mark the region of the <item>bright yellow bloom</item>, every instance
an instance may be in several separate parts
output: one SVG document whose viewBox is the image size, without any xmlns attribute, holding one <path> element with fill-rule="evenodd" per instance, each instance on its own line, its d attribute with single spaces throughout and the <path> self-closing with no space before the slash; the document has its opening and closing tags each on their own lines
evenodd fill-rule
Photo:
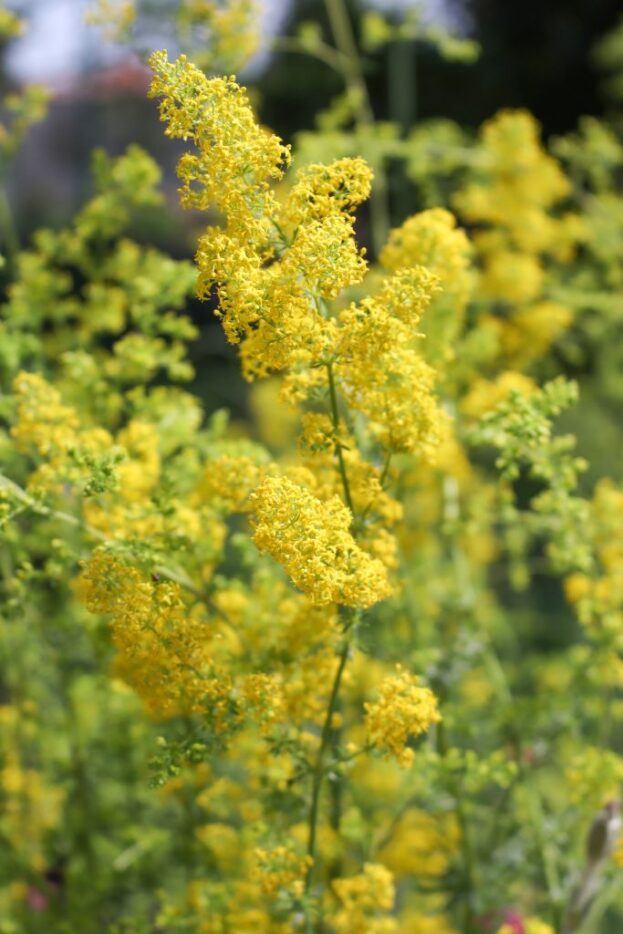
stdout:
<svg viewBox="0 0 623 934">
<path fill-rule="evenodd" d="M 149 577 L 100 550 L 95 552 L 84 568 L 76 584 L 77 593 L 91 612 L 110 614 L 114 644 L 118 652 L 115 667 L 120 676 L 138 692 L 153 713 L 165 717 L 185 712 L 210 712 L 218 725 L 223 724 L 230 687 L 229 680 L 220 674 L 215 675 L 211 654 L 211 631 L 199 614 L 188 607 L 179 584 Z"/>
<path fill-rule="evenodd" d="M 337 495 L 324 502 L 286 477 L 266 477 L 251 496 L 253 537 L 258 548 L 270 554 L 281 563 L 292 580 L 310 599 L 312 603 L 320 605 L 334 603 L 355 607 L 367 607 L 388 596 L 391 592 L 384 565 L 359 548 L 349 530 L 353 517 Z"/>
<path fill-rule="evenodd" d="M 88 467 L 84 467 L 85 459 L 99 455 L 110 454 L 113 449 L 113 440 L 109 432 L 102 428 L 86 428 L 81 425 L 75 409 L 63 403 L 60 393 L 37 373 L 20 372 L 13 382 L 13 389 L 17 402 L 17 420 L 11 431 L 19 450 L 28 451 L 33 449 L 44 461 L 29 479 L 29 488 L 48 488 L 66 480 L 81 480 L 88 474 Z"/>
<path fill-rule="evenodd" d="M 13 390 L 18 401 L 17 421 L 11 433 L 22 451 L 32 445 L 42 457 L 52 457 L 65 452 L 76 443 L 79 421 L 75 410 L 63 404 L 60 393 L 38 374 L 22 372 L 14 379 Z"/>
<path fill-rule="evenodd" d="M 300 169 L 297 174 L 297 180 L 290 190 L 279 214 L 279 226 L 289 239 L 293 238 L 300 226 L 313 220 L 319 221 L 328 216 L 350 216 L 358 206 L 366 200 L 370 194 L 372 180 L 372 170 L 362 158 L 343 158 L 328 164 L 311 164 Z"/>
<path fill-rule="evenodd" d="M 465 218 L 472 222 L 486 222 L 506 230 L 513 245 L 522 251 L 533 253 L 547 251 L 555 242 L 559 233 L 559 222 L 548 216 L 547 211 L 569 192 L 570 185 L 556 160 L 544 152 L 539 140 L 539 125 L 529 112 L 504 110 L 485 123 L 481 131 L 484 179 L 469 185 L 455 198 L 455 203 Z"/>
<path fill-rule="evenodd" d="M 230 512 L 246 512 L 250 507 L 250 496 L 266 469 L 267 465 L 258 448 L 256 456 L 243 453 L 226 453 L 208 462 L 197 488 L 197 497 L 200 502 L 215 503 Z"/>
<path fill-rule="evenodd" d="M 407 742 L 425 732 L 431 725 L 441 720 L 436 697 L 429 688 L 420 686 L 418 678 L 403 670 L 401 666 L 397 666 L 397 673 L 385 678 L 380 686 L 378 701 L 364 704 L 366 712 L 366 726 L 369 740 L 372 745 L 394 756 L 402 767 L 410 767 L 414 758 L 414 751 L 407 747 Z"/>
<path fill-rule="evenodd" d="M 468 301 L 471 285 L 471 277 L 469 271 L 469 256 L 471 249 L 467 236 L 463 230 L 457 228 L 454 216 L 446 209 L 436 208 L 418 213 L 410 217 L 398 228 L 392 230 L 379 258 L 380 263 L 387 269 L 394 271 L 406 267 L 423 266 L 437 277 L 444 294 L 450 295 L 459 312 Z"/>
<path fill-rule="evenodd" d="M 375 863 L 366 863 L 361 874 L 348 878 L 335 879 L 331 884 L 341 906 L 331 917 L 332 924 L 339 934 L 391 934 L 398 931 L 397 923 L 393 918 L 381 916 L 392 910 L 395 894 L 392 873 L 382 865 Z"/>
<path fill-rule="evenodd" d="M 460 831 L 456 821 L 451 815 L 434 816 L 411 807 L 401 818 L 394 827 L 391 838 L 379 853 L 380 860 L 398 877 L 405 876 L 414 876 L 422 878 L 439 878 L 447 872 L 452 858 L 458 850 L 460 842 Z"/>
<path fill-rule="evenodd" d="M 346 309 L 339 315 L 340 329 L 335 370 L 340 382 L 341 390 L 351 409 L 362 412 L 369 420 L 370 430 L 383 446 L 392 451 L 414 453 L 430 459 L 441 438 L 445 423 L 445 418 L 433 396 L 435 373 L 413 346 L 419 336 L 416 329 L 421 315 L 438 287 L 437 278 L 422 267 L 401 270 L 385 282 L 378 294 Z"/>
<path fill-rule="evenodd" d="M 153 53 L 150 62 L 154 75 L 149 96 L 160 97 L 160 118 L 167 123 L 166 135 L 185 140 L 190 139 L 198 149 L 198 154 L 185 153 L 178 164 L 178 173 L 182 181 L 181 197 L 183 206 L 204 209 L 215 206 L 226 216 L 229 229 L 246 242 L 261 244 L 268 235 L 268 220 L 273 211 L 274 201 L 267 182 L 281 177 L 283 166 L 289 159 L 288 150 L 275 135 L 257 125 L 245 89 L 237 84 L 233 78 L 208 78 L 182 55 L 175 63 L 170 63 L 164 51 Z"/>
<path fill-rule="evenodd" d="M 514 392 L 528 397 L 536 388 L 535 381 L 519 372 L 513 371 L 504 371 L 491 380 L 483 378 L 476 378 L 461 403 L 461 410 L 467 415 L 476 418 L 494 409 Z"/>
<path fill-rule="evenodd" d="M 285 846 L 278 846 L 271 849 L 257 848 L 254 853 L 256 864 L 251 876 L 258 880 L 264 894 L 275 897 L 280 890 L 290 890 L 297 894 L 302 894 L 303 882 L 307 871 L 312 861 L 310 857 L 300 855 Z"/>
</svg>

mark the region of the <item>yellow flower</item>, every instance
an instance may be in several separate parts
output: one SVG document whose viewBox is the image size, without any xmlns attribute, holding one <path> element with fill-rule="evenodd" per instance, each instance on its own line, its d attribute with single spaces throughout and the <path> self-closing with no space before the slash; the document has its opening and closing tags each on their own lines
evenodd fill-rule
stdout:
<svg viewBox="0 0 623 934">
<path fill-rule="evenodd" d="M 324 503 L 307 490 L 285 477 L 265 477 L 251 496 L 253 538 L 259 550 L 267 552 L 280 562 L 295 584 L 317 605 L 337 603 L 353 607 L 367 607 L 389 595 L 391 591 L 384 566 L 360 548 L 349 531 L 352 515 L 336 495 Z"/>
<path fill-rule="evenodd" d="M 395 894 L 392 872 L 379 863 L 366 863 L 361 874 L 348 878 L 338 878 L 333 881 L 332 886 L 340 906 L 330 919 L 338 934 L 391 934 L 398 931 L 397 923 L 393 918 L 378 916 L 392 910 Z"/>
<path fill-rule="evenodd" d="M 441 721 L 441 715 L 438 710 L 436 697 L 429 688 L 420 686 L 418 678 L 404 671 L 401 666 L 397 666 L 397 674 L 386 677 L 381 684 L 377 701 L 365 704 L 366 716 L 366 725 L 369 741 L 373 746 L 394 756 L 402 767 L 407 767 L 412 764 L 414 757 L 413 750 L 406 745 L 410 738 L 414 738 L 425 732 L 430 725 Z"/>
<path fill-rule="evenodd" d="M 386 282 L 377 294 L 345 309 L 339 316 L 340 329 L 335 370 L 343 394 L 351 409 L 362 412 L 368 417 L 370 430 L 382 445 L 392 451 L 418 454 L 425 459 L 430 459 L 439 443 L 446 421 L 433 396 L 435 373 L 415 349 L 414 342 L 419 336 L 416 329 L 421 315 L 438 287 L 437 278 L 422 267 L 401 270 Z"/>
<path fill-rule="evenodd" d="M 405 267 L 423 266 L 437 277 L 444 294 L 450 294 L 459 312 L 468 301 L 471 285 L 471 277 L 469 271 L 469 256 L 471 248 L 465 232 L 457 228 L 454 216 L 446 209 L 436 208 L 421 212 L 410 217 L 398 228 L 392 230 L 379 258 L 380 263 L 387 269 L 395 271 Z"/>
<path fill-rule="evenodd" d="M 257 848 L 254 853 L 256 865 L 252 872 L 252 878 L 257 879 L 264 894 L 274 896 L 281 890 L 294 890 L 294 894 L 302 894 L 302 887 L 305 876 L 312 861 L 310 857 L 300 855 L 285 846 L 278 846 L 271 849 Z"/>
<path fill-rule="evenodd" d="M 283 166 L 290 159 L 288 150 L 275 135 L 257 125 L 245 89 L 237 84 L 233 78 L 208 78 L 182 55 L 174 64 L 168 61 L 165 51 L 153 53 L 149 62 L 154 74 L 149 96 L 160 97 L 160 118 L 168 124 L 165 133 L 170 137 L 194 141 L 198 154 L 185 153 L 178 164 L 178 173 L 182 181 L 181 198 L 183 206 L 201 209 L 215 206 L 226 216 L 230 230 L 247 242 L 262 243 L 268 234 L 268 219 L 274 208 L 274 200 L 268 185 L 268 180 L 281 178 Z"/>
<path fill-rule="evenodd" d="M 111 615 L 113 641 L 117 650 L 115 670 L 142 698 L 153 713 L 164 718 L 187 712 L 210 712 L 218 728 L 224 728 L 230 690 L 229 679 L 216 670 L 212 661 L 211 632 L 199 614 L 187 606 L 180 586 L 172 582 L 149 577 L 133 567 L 124 564 L 102 550 L 98 550 L 84 566 L 75 586 L 78 595 L 91 612 Z"/>
<path fill-rule="evenodd" d="M 467 415 L 476 418 L 494 409 L 508 398 L 514 391 L 528 397 L 536 388 L 535 381 L 519 372 L 511 371 L 504 371 L 491 380 L 483 378 L 476 378 L 461 403 L 461 410 Z"/>
</svg>

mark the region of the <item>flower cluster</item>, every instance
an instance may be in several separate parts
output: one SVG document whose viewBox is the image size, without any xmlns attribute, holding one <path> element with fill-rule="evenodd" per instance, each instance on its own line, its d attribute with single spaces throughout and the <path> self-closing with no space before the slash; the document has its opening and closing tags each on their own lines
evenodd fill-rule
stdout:
<svg viewBox="0 0 623 934">
<path fill-rule="evenodd" d="M 85 566 L 76 584 L 79 595 L 89 610 L 111 616 L 112 636 L 118 654 L 115 660 L 115 669 L 140 695 L 155 714 L 168 717 L 184 712 L 197 712 L 209 709 L 213 721 L 222 726 L 227 712 L 230 686 L 226 677 L 215 669 L 211 657 L 210 632 L 201 614 L 189 607 L 178 584 L 169 581 L 151 579 L 132 566 L 125 565 L 104 551 L 97 551 Z"/>
<path fill-rule="evenodd" d="M 333 889 L 340 904 L 339 909 L 332 915 L 332 921 L 336 931 L 342 934 L 392 934 L 398 930 L 395 919 L 387 916 L 394 903 L 395 893 L 392 875 L 382 864 L 366 863 L 361 874 L 354 877 L 334 879 Z"/>
<path fill-rule="evenodd" d="M 349 531 L 353 517 L 337 496 L 323 503 L 307 490 L 286 477 L 267 477 L 258 486 L 251 498 L 253 537 L 258 548 L 269 553 L 281 563 L 295 584 L 317 605 L 336 603 L 352 607 L 367 607 L 390 594 L 391 590 L 384 565 L 359 547 Z"/>
<path fill-rule="evenodd" d="M 437 723 L 441 720 L 436 697 L 429 688 L 421 686 L 418 679 L 398 666 L 396 674 L 386 677 L 380 685 L 378 700 L 365 704 L 366 716 L 366 725 L 369 741 L 375 747 L 395 757 L 401 766 L 407 768 L 413 763 L 414 751 L 407 746 L 409 739 L 415 738 L 428 730 L 431 725 Z"/>
</svg>

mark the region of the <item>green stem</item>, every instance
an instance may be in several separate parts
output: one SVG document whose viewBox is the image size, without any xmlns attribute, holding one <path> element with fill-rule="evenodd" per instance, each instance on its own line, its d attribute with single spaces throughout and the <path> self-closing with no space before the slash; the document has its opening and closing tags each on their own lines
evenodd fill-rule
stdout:
<svg viewBox="0 0 623 934">
<path fill-rule="evenodd" d="M 606 886 L 604 886 L 596 897 L 594 902 L 583 921 L 574 929 L 570 928 L 565 930 L 564 934 L 578 933 L 584 931 L 588 933 L 595 934 L 601 930 L 601 921 L 607 910 L 620 892 L 622 882 L 619 874 L 617 872 Z"/>
<path fill-rule="evenodd" d="M 400 128 L 401 136 L 404 140 L 416 121 L 417 113 L 416 50 L 415 42 L 399 39 L 390 44 L 388 50 L 388 70 L 389 114 L 390 120 Z M 400 221 L 415 209 L 413 188 L 406 173 L 404 160 L 396 161 L 391 167 L 391 191 L 395 217 Z"/>
<path fill-rule="evenodd" d="M 316 40 L 312 48 L 294 37 L 277 37 L 272 44 L 272 48 L 277 51 L 290 52 L 296 54 L 309 55 L 316 58 L 340 74 L 343 74 L 346 63 L 341 52 L 324 42 Z"/>
<path fill-rule="evenodd" d="M 473 895 L 476 890 L 475 863 L 469 827 L 463 800 L 461 782 L 459 778 L 453 786 L 454 809 L 461 836 L 461 852 L 463 860 L 464 880 L 465 889 L 464 898 L 463 930 L 464 934 L 473 934 L 475 919 L 473 907 Z M 448 752 L 448 743 L 443 719 L 437 726 L 437 749 L 440 756 L 445 757 Z"/>
<path fill-rule="evenodd" d="M 0 230 L 2 234 L 2 244 L 6 249 L 7 260 L 13 264 L 20 251 L 20 245 L 13 217 L 13 214 L 4 188 L 0 188 Z"/>
<path fill-rule="evenodd" d="M 369 94 L 364 78 L 358 49 L 347 8 L 343 0 L 325 0 L 325 6 L 336 47 L 341 56 L 343 79 L 355 105 L 355 119 L 358 127 L 372 127 L 375 122 Z M 377 257 L 386 240 L 390 224 L 386 173 L 381 163 L 376 167 L 376 177 L 370 200 L 371 227 L 374 251 Z"/>
<path fill-rule="evenodd" d="M 317 830 L 320 796 L 324 775 L 324 760 L 330 744 L 333 730 L 332 725 L 333 717 L 336 711 L 340 688 L 350 649 L 350 640 L 346 637 L 339 658 L 339 662 L 332 686 L 327 709 L 321 733 L 320 743 L 313 771 L 311 801 L 308 822 L 308 855 L 312 861 L 306 877 L 306 893 L 310 892 L 314 883 L 316 856 Z M 313 928 L 308 909 L 306 915 L 306 932 L 312 932 Z"/>
<path fill-rule="evenodd" d="M 342 444 L 337 436 L 335 446 L 338 459 L 338 466 L 343 488 L 345 501 L 352 515 L 355 515 L 343 453 Z M 340 419 L 334 373 L 333 370 L 333 365 L 329 362 L 327 369 L 331 410 L 331 416 L 334 429 L 337 435 L 340 425 Z"/>
</svg>

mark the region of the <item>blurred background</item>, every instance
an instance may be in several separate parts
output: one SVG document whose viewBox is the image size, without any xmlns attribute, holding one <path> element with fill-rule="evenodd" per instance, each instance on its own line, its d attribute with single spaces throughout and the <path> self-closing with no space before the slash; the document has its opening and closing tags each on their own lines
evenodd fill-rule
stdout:
<svg viewBox="0 0 623 934">
<path fill-rule="evenodd" d="M 417 5 L 425 19 L 477 41 L 482 51 L 475 62 L 447 61 L 430 42 L 394 43 L 366 55 L 365 68 L 377 119 L 397 119 L 410 123 L 441 116 L 474 128 L 501 107 L 528 107 L 541 122 L 546 136 L 571 130 L 582 114 L 603 115 L 607 105 L 600 88 L 602 77 L 590 53 L 596 40 L 613 28 L 622 9 L 620 0 L 525 0 L 521 3 L 485 0 L 350 0 L 354 23 L 361 22 L 361 12 L 375 7 L 397 21 Z M 3 89 L 34 82 L 44 84 L 53 95 L 47 120 L 32 128 L 8 182 L 23 236 L 39 225 L 63 223 L 83 200 L 89 185 L 89 155 L 94 146 L 103 146 L 112 154 L 120 153 L 133 140 L 146 147 L 170 173 L 176 155 L 161 133 L 154 104 L 145 97 L 149 77 L 138 52 L 111 41 L 102 30 L 85 22 L 93 0 L 22 0 L 9 5 L 29 23 L 27 33 L 5 46 L 2 62 Z M 261 0 L 262 15 L 260 48 L 241 76 L 252 86 L 261 118 L 290 142 L 297 131 L 313 127 L 314 117 L 341 91 L 340 78 L 322 62 L 278 47 L 280 37 L 294 34 L 301 23 L 311 21 L 325 26 L 323 0 Z M 175 38 L 163 27 L 176 3 L 157 0 L 149 31 L 141 38 L 145 49 L 165 46 L 175 54 Z M 187 244 L 167 243 L 174 252 L 187 253 Z"/>
</svg>

